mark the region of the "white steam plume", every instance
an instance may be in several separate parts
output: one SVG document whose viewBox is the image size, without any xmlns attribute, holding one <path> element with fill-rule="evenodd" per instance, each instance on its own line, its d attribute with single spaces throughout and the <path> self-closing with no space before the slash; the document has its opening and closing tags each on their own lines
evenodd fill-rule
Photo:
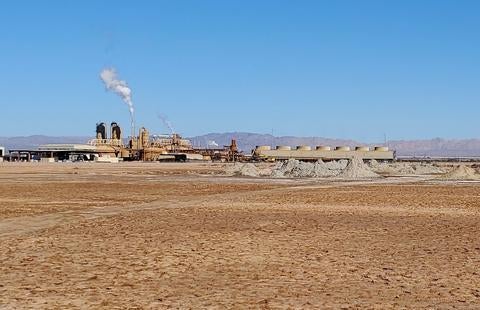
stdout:
<svg viewBox="0 0 480 310">
<path fill-rule="evenodd" d="M 219 146 L 218 143 L 217 143 L 213 140 L 208 140 L 207 145 L 210 147 L 217 147 Z"/>
<path fill-rule="evenodd" d="M 114 68 L 104 68 L 100 74 L 100 78 L 101 78 L 105 85 L 106 89 L 112 91 L 120 96 L 129 109 L 131 119 L 132 133 L 132 137 L 134 134 L 134 107 L 131 96 L 132 92 L 131 90 L 125 81 L 118 79 L 116 71 Z"/>
<path fill-rule="evenodd" d="M 174 134 L 175 132 L 173 127 L 170 121 L 169 121 L 167 116 L 159 113 L 157 113 L 157 117 L 162 120 L 163 124 L 169 129 L 171 134 Z"/>
</svg>

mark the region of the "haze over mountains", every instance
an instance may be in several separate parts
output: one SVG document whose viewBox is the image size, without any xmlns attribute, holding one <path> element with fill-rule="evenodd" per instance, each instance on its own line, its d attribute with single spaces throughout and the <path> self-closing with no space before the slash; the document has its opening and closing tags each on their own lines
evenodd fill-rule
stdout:
<svg viewBox="0 0 480 310">
<path fill-rule="evenodd" d="M 214 141 L 220 146 L 229 145 L 232 139 L 236 139 L 240 149 L 248 154 L 256 145 L 287 145 L 291 146 L 304 145 L 309 145 L 313 146 L 320 145 L 336 146 L 343 145 L 353 146 L 364 145 L 382 145 L 383 141 L 377 144 L 367 144 L 352 140 L 335 139 L 320 137 L 301 137 L 287 136 L 277 137 L 267 134 L 263 134 L 240 132 L 232 132 L 230 133 L 212 133 L 200 136 L 190 138 L 194 146 L 199 147 L 207 147 L 209 141 Z M 436 138 L 427 140 L 410 140 L 388 141 L 388 147 L 396 150 L 398 156 L 415 156 L 419 157 L 428 156 L 463 156 L 465 157 L 480 156 L 480 139 L 465 139 L 451 140 Z M 85 143 L 94 137 L 81 136 L 71 137 L 57 137 L 38 135 L 23 137 L 0 137 L 0 146 L 4 146 L 8 149 L 29 149 L 38 147 L 39 145 L 51 143 Z"/>
<path fill-rule="evenodd" d="M 263 134 L 239 132 L 233 132 L 231 133 L 213 133 L 201 136 L 191 138 L 194 145 L 205 145 L 207 141 L 214 141 L 221 146 L 230 144 L 231 139 L 236 139 L 238 145 L 241 150 L 248 152 L 258 145 L 268 145 L 272 146 L 281 145 L 293 146 L 302 145 L 308 145 L 312 146 L 323 145 L 332 146 L 330 147 L 345 145 L 353 147 L 362 145 L 373 146 L 379 146 L 384 145 L 384 141 L 376 144 L 364 143 L 352 140 L 335 139 L 320 137 L 301 137 L 287 136 L 277 137 L 267 134 Z M 480 139 L 467 139 L 451 140 L 436 138 L 425 140 L 406 140 L 388 141 L 387 144 L 390 148 L 396 150 L 398 156 L 454 156 L 463 157 L 480 156 Z"/>
</svg>

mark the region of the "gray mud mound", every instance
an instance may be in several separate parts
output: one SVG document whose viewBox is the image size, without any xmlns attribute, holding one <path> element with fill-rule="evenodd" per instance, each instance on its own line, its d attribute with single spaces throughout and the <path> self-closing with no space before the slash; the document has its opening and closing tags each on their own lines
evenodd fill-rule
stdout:
<svg viewBox="0 0 480 310">
<path fill-rule="evenodd" d="M 449 172 L 445 174 L 440 176 L 439 178 L 450 180 L 480 180 L 480 174 L 477 173 L 476 170 L 468 166 L 464 165 L 460 165 Z"/>
<path fill-rule="evenodd" d="M 380 162 L 374 159 L 372 159 L 365 163 L 368 168 L 373 171 L 377 173 L 388 174 L 396 174 L 396 170 L 393 168 L 393 164 L 386 163 L 384 162 Z"/>
<path fill-rule="evenodd" d="M 324 163 L 325 167 L 331 170 L 342 170 L 346 168 L 348 164 L 349 161 L 344 159 L 336 161 L 331 161 Z"/>
<path fill-rule="evenodd" d="M 348 163 L 346 167 L 338 176 L 339 178 L 352 179 L 378 178 L 382 177 L 376 173 L 369 168 L 365 163 L 364 165 L 363 159 L 357 157 L 353 157 Z"/>
<path fill-rule="evenodd" d="M 256 177 L 260 176 L 260 172 L 259 170 L 254 164 L 250 163 L 235 163 L 231 165 L 227 165 L 225 169 L 225 173 L 228 175 L 235 176 L 243 176 Z"/>
<path fill-rule="evenodd" d="M 415 170 L 413 166 L 411 164 L 407 163 L 397 163 L 392 167 L 398 174 L 403 175 L 415 175 Z"/>
<path fill-rule="evenodd" d="M 381 163 L 377 163 L 376 165 L 372 165 L 370 164 L 369 166 L 371 170 L 377 173 L 388 175 L 399 175 L 410 174 L 410 173 L 408 173 L 400 172 L 400 170 L 395 164 Z M 413 169 L 411 169 L 411 174 L 412 173 L 413 173 Z"/>
<path fill-rule="evenodd" d="M 288 161 L 280 162 L 275 166 L 272 172 L 271 176 L 279 178 L 284 177 L 298 178 L 307 177 L 316 178 L 329 177 L 337 175 L 340 172 L 334 169 L 329 169 L 325 162 L 320 160 L 314 163 L 304 162 L 294 159 L 289 159 Z"/>
<path fill-rule="evenodd" d="M 443 169 L 432 164 L 426 163 L 418 163 L 402 162 L 388 163 L 370 162 L 369 166 L 374 172 L 382 174 L 391 175 L 420 175 L 441 174 L 446 172 Z"/>
<path fill-rule="evenodd" d="M 318 160 L 314 165 L 314 173 L 315 177 L 329 177 L 338 175 L 340 173 L 341 169 L 333 169 L 327 165 L 327 163 L 322 162 L 324 161 Z"/>
<path fill-rule="evenodd" d="M 430 164 L 421 163 L 421 164 L 412 165 L 415 172 L 415 174 L 420 175 L 437 174 L 441 174 L 446 172 L 442 169 L 434 165 Z"/>
</svg>

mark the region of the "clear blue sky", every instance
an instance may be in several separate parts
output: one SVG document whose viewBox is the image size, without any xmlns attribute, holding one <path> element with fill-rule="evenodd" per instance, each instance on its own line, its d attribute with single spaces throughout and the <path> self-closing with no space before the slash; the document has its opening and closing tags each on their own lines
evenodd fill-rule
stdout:
<svg viewBox="0 0 480 310">
<path fill-rule="evenodd" d="M 188 136 L 211 132 L 246 131 L 285 135 L 322 136 L 380 142 L 385 132 L 390 139 L 434 138 L 480 138 L 480 1 L 443 0 L 381 1 L 224 1 L 3 1 L 0 10 L 0 136 L 40 134 L 55 135 L 92 135 L 96 121 L 117 121 L 128 128 L 128 109 L 115 94 L 106 92 L 98 74 L 104 66 L 114 66 L 131 87 L 137 114 L 137 124 L 147 126 L 154 132 L 167 132 L 155 114 L 160 113 L 168 116 L 176 130 Z"/>
</svg>

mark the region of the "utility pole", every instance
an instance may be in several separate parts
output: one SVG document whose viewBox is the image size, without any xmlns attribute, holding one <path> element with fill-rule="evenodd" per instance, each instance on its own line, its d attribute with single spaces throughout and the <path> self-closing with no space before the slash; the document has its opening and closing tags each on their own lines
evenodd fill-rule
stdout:
<svg viewBox="0 0 480 310">
<path fill-rule="evenodd" d="M 275 144 L 274 141 L 275 140 L 274 135 L 274 130 L 272 127 L 271 132 L 272 139 L 271 144 L 272 150 L 275 146 L 273 145 Z"/>
</svg>

